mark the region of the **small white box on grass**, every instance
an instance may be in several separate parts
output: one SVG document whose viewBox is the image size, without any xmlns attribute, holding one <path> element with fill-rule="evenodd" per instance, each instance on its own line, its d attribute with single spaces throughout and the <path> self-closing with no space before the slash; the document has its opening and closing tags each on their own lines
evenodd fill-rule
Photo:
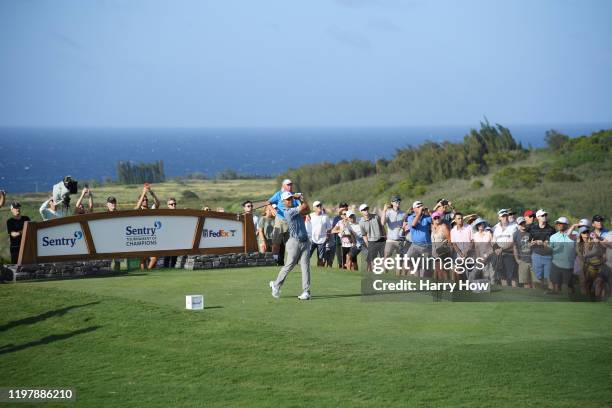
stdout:
<svg viewBox="0 0 612 408">
<path fill-rule="evenodd" d="M 204 296 L 202 295 L 187 295 L 186 298 L 186 309 L 191 310 L 203 310 L 204 306 Z"/>
</svg>

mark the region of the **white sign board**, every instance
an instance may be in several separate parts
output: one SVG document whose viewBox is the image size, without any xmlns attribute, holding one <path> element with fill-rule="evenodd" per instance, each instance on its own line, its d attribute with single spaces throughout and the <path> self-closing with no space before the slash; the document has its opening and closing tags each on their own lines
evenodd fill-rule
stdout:
<svg viewBox="0 0 612 408">
<path fill-rule="evenodd" d="M 216 218 L 206 218 L 204 224 L 199 248 L 209 248 L 232 247 L 244 246 L 243 226 L 242 222 L 233 220 Z"/>
<path fill-rule="evenodd" d="M 37 236 L 37 252 L 38 256 L 50 256 L 73 255 L 87 254 L 88 251 L 83 232 L 79 223 L 72 223 L 43 229 L 40 230 Z"/>
<path fill-rule="evenodd" d="M 203 310 L 204 308 L 204 299 L 203 295 L 187 295 L 186 298 L 186 309 L 191 310 Z"/>
<path fill-rule="evenodd" d="M 185 249 L 192 247 L 192 243 L 196 228 L 198 217 L 192 216 L 138 216 L 134 217 L 122 217 L 118 218 L 93 220 L 88 223 L 97 253 L 135 252 L 144 251 Z"/>
</svg>

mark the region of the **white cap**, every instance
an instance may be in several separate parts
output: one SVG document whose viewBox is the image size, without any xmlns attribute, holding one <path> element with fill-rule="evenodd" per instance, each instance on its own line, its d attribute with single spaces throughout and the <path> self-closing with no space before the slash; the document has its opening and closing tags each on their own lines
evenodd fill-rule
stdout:
<svg viewBox="0 0 612 408">
<path fill-rule="evenodd" d="M 561 216 L 563 217 L 559 217 L 555 222 L 556 223 L 564 224 L 568 225 L 569 223 L 569 219 L 568 221 L 567 217 Z"/>
<path fill-rule="evenodd" d="M 547 212 L 545 210 L 541 209 L 538 209 L 536 213 L 536 217 L 539 217 L 543 215 L 547 215 Z"/>
<path fill-rule="evenodd" d="M 587 219 L 581 219 L 579 222 L 579 226 L 584 226 L 589 227 L 591 226 L 591 222 Z"/>
<path fill-rule="evenodd" d="M 422 202 L 420 201 L 414 201 L 412 205 L 412 208 L 415 209 L 423 206 Z"/>
<path fill-rule="evenodd" d="M 317 201 L 319 200 L 313 202 L 313 207 L 315 207 L 321 205 L 321 201 Z"/>
<path fill-rule="evenodd" d="M 284 179 L 282 183 L 282 185 L 292 184 L 292 181 L 289 179 Z"/>
<path fill-rule="evenodd" d="M 525 218 L 521 216 L 517 218 L 516 223 L 518 225 L 523 224 L 521 223 L 526 222 Z"/>
<path fill-rule="evenodd" d="M 369 208 L 367 204 L 365 203 L 361 204 L 359 207 L 359 211 L 363 211 L 368 208 Z"/>
<path fill-rule="evenodd" d="M 351 210 L 349 210 L 345 213 L 346 215 L 346 217 L 354 216 L 355 214 L 355 212 Z"/>
<path fill-rule="evenodd" d="M 508 210 L 506 209 L 500 209 L 497 214 L 499 215 L 497 216 L 501 216 L 505 214 L 506 215 L 508 215 Z"/>
<path fill-rule="evenodd" d="M 286 191 L 281 194 L 281 199 L 284 200 L 288 199 L 292 197 L 293 197 L 293 193 Z"/>
</svg>

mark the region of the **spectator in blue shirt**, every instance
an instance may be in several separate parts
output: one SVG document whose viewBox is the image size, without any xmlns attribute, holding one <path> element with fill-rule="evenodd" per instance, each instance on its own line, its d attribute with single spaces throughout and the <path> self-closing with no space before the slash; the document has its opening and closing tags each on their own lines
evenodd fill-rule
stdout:
<svg viewBox="0 0 612 408">
<path fill-rule="evenodd" d="M 411 258 L 417 258 L 425 256 L 430 256 L 431 252 L 431 229 L 432 219 L 427 208 L 419 201 L 415 201 L 412 206 L 414 213 L 409 216 L 407 220 L 407 225 L 410 230 L 411 240 L 412 243 L 406 255 Z M 425 267 L 418 271 L 413 271 L 410 273 L 414 274 L 418 273 L 420 277 L 430 276 L 429 268 Z"/>
</svg>

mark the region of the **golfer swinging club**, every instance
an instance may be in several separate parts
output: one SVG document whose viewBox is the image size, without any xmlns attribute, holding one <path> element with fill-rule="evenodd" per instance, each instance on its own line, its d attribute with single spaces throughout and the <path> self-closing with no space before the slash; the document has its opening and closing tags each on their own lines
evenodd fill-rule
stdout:
<svg viewBox="0 0 612 408">
<path fill-rule="evenodd" d="M 286 208 L 284 214 L 288 226 L 289 238 L 286 244 L 287 259 L 276 280 L 269 283 L 274 298 L 280 298 L 280 289 L 284 282 L 288 274 L 296 265 L 299 261 L 302 274 L 302 294 L 297 298 L 300 300 L 310 300 L 310 273 L 309 250 L 310 245 L 307 231 L 305 225 L 304 218 L 310 211 L 309 206 L 302 194 L 298 193 L 294 194 L 288 191 L 286 191 L 280 194 Z M 293 199 L 298 200 L 300 204 L 296 207 L 293 206 Z"/>
</svg>

